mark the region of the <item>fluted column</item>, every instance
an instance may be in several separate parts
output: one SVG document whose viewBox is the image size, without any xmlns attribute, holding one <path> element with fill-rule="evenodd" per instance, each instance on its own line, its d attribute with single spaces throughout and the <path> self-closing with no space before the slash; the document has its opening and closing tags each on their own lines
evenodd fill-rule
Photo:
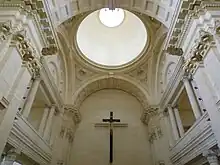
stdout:
<svg viewBox="0 0 220 165">
<path fill-rule="evenodd" d="M 179 112 L 178 107 L 175 107 L 173 108 L 176 120 L 178 129 L 179 131 L 180 136 L 182 137 L 184 134 L 184 130 L 181 118 L 180 119 L 180 115 Z"/>
<path fill-rule="evenodd" d="M 51 128 L 52 124 L 52 120 L 55 112 L 55 106 L 53 106 L 55 105 L 51 106 L 49 114 L 47 121 L 47 122 L 44 133 L 44 139 L 49 142 L 50 138 Z"/>
<path fill-rule="evenodd" d="M 179 138 L 178 129 L 177 131 L 177 126 L 175 118 L 172 107 L 170 106 L 167 107 L 170 119 L 172 129 L 175 141 L 176 140 L 180 139 Z"/>
<path fill-rule="evenodd" d="M 49 107 L 45 107 L 44 110 L 44 111 L 41 121 L 39 128 L 39 132 L 42 136 L 43 134 L 46 123 L 48 115 L 50 110 L 49 111 Z"/>
<path fill-rule="evenodd" d="M 191 78 L 188 76 L 184 76 L 183 78 L 183 82 L 188 96 L 190 103 L 192 107 L 192 109 L 196 119 L 200 117 L 202 114 L 197 101 L 193 90 L 189 80 Z"/>
<path fill-rule="evenodd" d="M 23 113 L 22 111 L 23 117 L 28 118 L 29 114 L 30 114 L 31 108 L 35 98 L 40 82 L 41 81 L 40 78 L 36 78 L 33 83 L 29 94 L 28 93 L 28 97 L 24 106 Z"/>
<path fill-rule="evenodd" d="M 218 160 L 217 152 L 216 154 L 215 152 L 211 150 L 206 150 L 208 151 L 203 152 L 203 156 L 206 157 L 210 165 L 219 165 Z"/>
</svg>

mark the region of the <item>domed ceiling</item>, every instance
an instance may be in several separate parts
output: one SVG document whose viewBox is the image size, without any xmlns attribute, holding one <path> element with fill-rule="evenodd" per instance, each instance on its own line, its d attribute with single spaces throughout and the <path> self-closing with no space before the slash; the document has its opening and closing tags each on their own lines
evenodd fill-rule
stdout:
<svg viewBox="0 0 220 165">
<path fill-rule="evenodd" d="M 93 12 L 86 17 L 80 24 L 77 31 L 76 38 L 77 43 L 79 51 L 83 58 L 91 62 L 96 65 L 106 66 L 113 67 L 122 66 L 130 63 L 136 60 L 140 57 L 142 52 L 147 44 L 147 31 L 145 26 L 141 20 L 137 16 L 130 12 L 126 10 L 120 9 L 111 10 L 107 9 L 102 9 Z"/>
</svg>

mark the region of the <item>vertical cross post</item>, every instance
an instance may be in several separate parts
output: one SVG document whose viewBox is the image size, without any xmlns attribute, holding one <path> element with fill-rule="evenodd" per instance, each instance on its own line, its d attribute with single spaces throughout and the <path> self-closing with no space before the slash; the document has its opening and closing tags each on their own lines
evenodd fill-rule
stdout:
<svg viewBox="0 0 220 165">
<path fill-rule="evenodd" d="M 108 122 L 110 125 L 110 150 L 109 155 L 110 153 L 109 157 L 110 155 L 109 159 L 110 165 L 113 161 L 113 128 L 112 124 L 115 122 L 120 122 L 120 119 L 114 119 L 113 117 L 113 113 L 111 110 L 110 114 L 110 118 L 109 119 L 105 119 L 101 120 L 104 122 Z"/>
</svg>

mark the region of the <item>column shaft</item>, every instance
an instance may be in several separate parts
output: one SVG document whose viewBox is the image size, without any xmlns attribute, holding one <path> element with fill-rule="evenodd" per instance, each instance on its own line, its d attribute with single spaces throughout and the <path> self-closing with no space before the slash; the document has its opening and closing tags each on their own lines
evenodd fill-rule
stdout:
<svg viewBox="0 0 220 165">
<path fill-rule="evenodd" d="M 179 136 L 176 123 L 175 118 L 172 107 L 168 106 L 170 107 L 167 107 L 170 119 L 171 124 L 174 137 L 175 140 L 178 140 L 179 138 Z"/>
<path fill-rule="evenodd" d="M 36 78 L 38 79 L 35 79 L 33 83 L 29 94 L 24 107 L 23 112 L 23 117 L 28 118 L 29 114 L 30 114 L 31 108 L 35 98 L 40 82 L 40 79 Z"/>
<path fill-rule="evenodd" d="M 196 119 L 200 117 L 201 116 L 201 112 L 199 107 L 198 104 L 198 103 L 195 96 L 194 92 L 190 83 L 188 79 L 189 78 L 184 78 L 184 80 L 183 80 L 185 88 L 187 92 L 190 103 L 192 107 L 192 109 L 194 113 Z"/>
<path fill-rule="evenodd" d="M 45 141 L 46 139 L 49 143 L 51 130 L 53 116 L 55 112 L 55 106 L 52 106 L 50 109 L 50 110 L 47 122 L 45 129 L 44 135 Z"/>
<path fill-rule="evenodd" d="M 47 107 L 43 109 L 45 110 L 44 111 L 41 121 L 39 128 L 39 132 L 42 136 L 43 134 L 46 123 L 49 112 L 49 108 Z"/>
<path fill-rule="evenodd" d="M 180 116 L 179 111 L 177 107 L 175 107 L 174 110 L 175 117 L 176 119 L 177 125 L 179 132 L 180 136 L 182 137 L 184 134 L 184 130 L 182 122 Z"/>
</svg>

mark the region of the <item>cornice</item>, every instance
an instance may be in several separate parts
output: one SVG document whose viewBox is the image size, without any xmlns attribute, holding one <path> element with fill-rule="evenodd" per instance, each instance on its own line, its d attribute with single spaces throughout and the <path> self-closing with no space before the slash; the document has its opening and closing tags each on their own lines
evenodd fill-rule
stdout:
<svg viewBox="0 0 220 165">
<path fill-rule="evenodd" d="M 187 33 L 190 27 L 192 19 L 194 18 L 198 18 L 199 16 L 200 15 L 204 13 L 209 9 L 216 9 L 220 8 L 220 2 L 216 0 L 212 1 L 212 2 L 208 0 L 190 0 L 188 1 L 183 1 L 182 6 L 179 13 L 178 17 L 175 23 L 175 25 L 171 33 L 173 33 L 172 34 L 168 42 L 170 44 L 167 44 L 165 48 L 168 52 L 169 53 L 173 55 L 179 55 L 179 56 L 183 55 L 183 51 L 181 47 L 180 47 L 185 37 L 188 33 Z"/>
<path fill-rule="evenodd" d="M 51 51 L 53 53 L 57 51 L 57 43 L 55 33 L 52 27 L 53 26 L 49 18 L 48 12 L 44 3 L 44 1 L 40 0 L 37 1 L 33 0 L 26 0 L 18 2 L 17 0 L 16 4 L 10 1 L 5 1 L 5 2 L 0 4 L 0 8 L 17 8 L 17 9 L 27 13 L 29 15 L 33 17 L 35 22 L 39 29 L 39 33 L 40 33 L 45 45 L 47 45 L 46 48 L 43 49 L 42 54 L 45 55 L 50 55 Z M 50 51 L 45 54 L 45 49 Z M 40 25 L 38 23 L 39 21 Z M 50 50 L 52 49 L 53 51 Z"/>
</svg>

